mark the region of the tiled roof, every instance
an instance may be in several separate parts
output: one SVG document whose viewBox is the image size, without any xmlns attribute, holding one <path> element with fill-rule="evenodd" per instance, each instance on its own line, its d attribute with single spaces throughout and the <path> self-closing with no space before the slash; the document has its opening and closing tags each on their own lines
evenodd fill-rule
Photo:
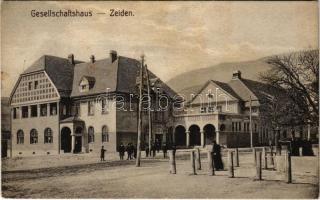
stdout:
<svg viewBox="0 0 320 200">
<path fill-rule="evenodd" d="M 255 95 L 259 100 L 265 98 L 267 94 L 268 95 L 275 95 L 278 91 L 279 93 L 279 89 L 267 84 L 260 82 L 247 79 L 242 79 L 242 81 Z"/>
<path fill-rule="evenodd" d="M 55 86 L 58 90 L 61 97 L 66 97 L 70 95 L 72 88 L 73 72 L 73 68 L 74 66 L 70 63 L 69 63 L 68 59 L 53 56 L 47 55 L 45 55 L 41 57 L 36 61 L 27 69 L 22 73 L 25 74 L 41 71 L 44 70 L 48 75 L 53 82 Z M 75 61 L 76 63 L 80 63 L 80 61 Z"/>
<path fill-rule="evenodd" d="M 139 74 L 140 67 L 140 63 L 138 60 L 121 56 L 116 60 L 112 64 L 110 58 L 95 61 L 94 63 L 80 63 L 75 66 L 73 83 L 73 87 L 71 95 L 73 97 L 77 97 L 89 95 L 101 94 L 107 92 L 117 92 L 137 94 L 136 79 Z M 79 92 L 79 82 L 83 76 L 90 77 L 95 77 L 95 83 L 93 87 L 89 91 L 83 92 Z M 171 89 L 164 83 L 160 80 L 159 80 L 165 92 L 170 96 L 174 96 L 175 92 Z M 150 80 L 157 77 L 149 71 Z"/>
<path fill-rule="evenodd" d="M 241 100 L 241 98 L 230 86 L 226 83 L 213 80 L 211 81 L 214 82 L 216 84 L 228 93 L 234 97 L 239 100 Z"/>
<path fill-rule="evenodd" d="M 233 79 L 227 83 L 211 80 L 211 81 L 237 99 L 246 102 L 246 105 L 249 104 L 250 98 L 251 96 L 252 104 L 253 106 L 257 106 L 261 100 L 265 98 L 270 95 L 275 95 L 279 90 L 267 84 L 260 82 L 242 78 L 236 78 L 238 79 Z M 191 101 L 190 94 L 198 95 L 202 90 L 208 83 L 207 81 L 205 84 L 201 85 L 194 86 L 186 88 L 179 92 L 179 94 L 182 94 L 190 98 L 187 98 L 187 101 Z"/>
<path fill-rule="evenodd" d="M 185 102 L 188 102 L 192 100 L 192 96 L 193 97 L 201 92 L 201 88 L 202 89 L 204 85 L 198 85 L 194 86 L 188 87 L 178 92 L 179 95 L 184 97 L 185 98 Z"/>
</svg>

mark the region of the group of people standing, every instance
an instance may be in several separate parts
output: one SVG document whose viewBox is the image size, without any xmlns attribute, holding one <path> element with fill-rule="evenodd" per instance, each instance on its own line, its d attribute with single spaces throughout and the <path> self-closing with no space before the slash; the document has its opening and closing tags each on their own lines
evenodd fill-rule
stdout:
<svg viewBox="0 0 320 200">
<path fill-rule="evenodd" d="M 127 160 L 129 160 L 136 159 L 137 155 L 137 149 L 135 145 L 132 144 L 134 143 L 128 143 L 127 146 L 125 146 L 121 143 L 118 149 L 120 158 L 120 160 L 123 160 L 124 159 L 124 155 L 126 151 L 127 153 Z"/>
<path fill-rule="evenodd" d="M 161 149 L 163 153 L 163 157 L 166 158 L 167 158 L 167 151 L 170 150 L 175 150 L 175 145 L 171 144 L 168 144 L 168 146 L 165 142 L 162 146 L 159 142 L 159 144 L 155 143 L 152 143 L 151 148 L 150 150 L 149 145 L 148 143 L 147 143 L 144 148 L 145 149 L 145 153 L 146 157 L 155 157 L 157 152 L 158 153 L 159 153 Z"/>
<path fill-rule="evenodd" d="M 156 140 L 156 142 L 151 144 L 151 149 L 149 149 L 149 145 L 147 144 L 143 145 L 145 152 L 146 157 L 154 157 L 156 156 L 156 152 L 159 153 L 160 149 L 162 149 L 163 153 L 163 157 L 166 158 L 167 156 L 167 150 L 173 150 L 174 155 L 176 151 L 176 147 L 175 144 L 168 144 L 168 145 L 164 143 L 161 148 L 161 144 L 161 143 Z M 127 153 L 127 160 L 136 159 L 137 157 L 137 150 L 136 146 L 132 143 L 128 143 L 125 147 L 122 142 L 118 148 L 120 159 L 120 160 L 124 160 L 124 156 L 126 151 Z M 223 170 L 224 168 L 221 156 L 221 146 L 214 141 L 213 142 L 211 151 L 213 159 L 215 169 L 218 170 Z M 104 146 L 102 146 L 100 155 L 101 161 L 105 161 L 105 155 L 106 149 L 105 151 Z"/>
</svg>

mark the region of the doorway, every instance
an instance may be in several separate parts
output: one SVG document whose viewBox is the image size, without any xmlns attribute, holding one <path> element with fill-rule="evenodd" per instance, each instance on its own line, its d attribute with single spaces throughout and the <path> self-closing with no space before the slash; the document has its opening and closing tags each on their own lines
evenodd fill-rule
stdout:
<svg viewBox="0 0 320 200">
<path fill-rule="evenodd" d="M 71 131 L 68 127 L 64 127 L 63 129 L 62 127 L 61 134 L 61 150 L 64 150 L 64 154 L 65 153 L 71 152 Z"/>
<path fill-rule="evenodd" d="M 74 153 L 78 153 L 81 152 L 82 146 L 82 136 L 76 136 L 75 139 L 75 146 Z"/>
</svg>

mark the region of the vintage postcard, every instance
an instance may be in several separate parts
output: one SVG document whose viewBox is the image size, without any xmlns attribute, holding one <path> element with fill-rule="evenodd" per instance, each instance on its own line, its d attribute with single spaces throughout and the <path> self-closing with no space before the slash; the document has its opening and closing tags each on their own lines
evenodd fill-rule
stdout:
<svg viewBox="0 0 320 200">
<path fill-rule="evenodd" d="M 172 199 L 317 199 L 319 194 L 319 23 L 318 1 L 71 1 L 1 1 L 1 198 L 80 199 L 94 198 L 107 199 L 121 198 Z"/>
</svg>

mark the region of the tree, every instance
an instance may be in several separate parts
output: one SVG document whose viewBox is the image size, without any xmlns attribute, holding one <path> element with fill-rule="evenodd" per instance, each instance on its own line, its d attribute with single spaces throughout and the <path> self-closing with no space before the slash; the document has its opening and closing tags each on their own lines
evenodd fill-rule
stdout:
<svg viewBox="0 0 320 200">
<path fill-rule="evenodd" d="M 282 95 L 288 98 L 286 102 L 276 102 L 284 105 L 279 107 L 278 112 L 283 111 L 284 117 L 278 119 L 282 124 L 306 124 L 319 125 L 319 105 L 318 107 L 319 99 L 319 50 L 310 50 L 279 56 L 270 57 L 267 62 L 271 65 L 271 69 L 259 76 L 265 82 L 276 88 L 280 88 Z"/>
</svg>

